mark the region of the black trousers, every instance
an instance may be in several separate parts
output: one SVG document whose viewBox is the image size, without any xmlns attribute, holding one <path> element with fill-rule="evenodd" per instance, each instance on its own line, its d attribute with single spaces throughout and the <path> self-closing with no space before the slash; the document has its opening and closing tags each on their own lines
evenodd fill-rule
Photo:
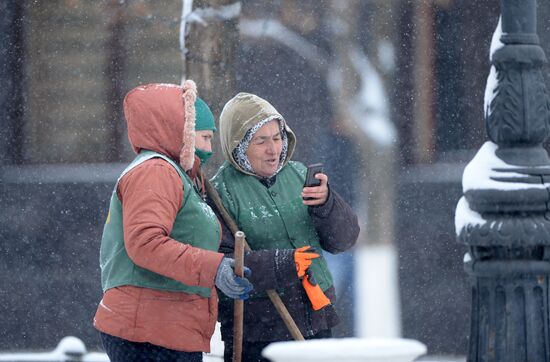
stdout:
<svg viewBox="0 0 550 362">
<path fill-rule="evenodd" d="M 261 356 L 261 351 L 271 343 L 279 341 L 255 342 L 249 342 L 243 341 L 242 354 L 242 362 L 269 362 L 269 360 Z M 233 340 L 229 341 L 224 341 L 224 362 L 232 362 L 233 348 Z M 317 339 L 332 338 L 332 331 L 329 329 L 321 331 L 314 335 L 305 339 Z"/>
<path fill-rule="evenodd" d="M 186 352 L 173 350 L 147 343 L 143 343 L 133 342 L 113 336 L 100 332 L 101 339 L 103 347 L 111 362 L 199 362 L 203 360 L 202 352 Z"/>
</svg>

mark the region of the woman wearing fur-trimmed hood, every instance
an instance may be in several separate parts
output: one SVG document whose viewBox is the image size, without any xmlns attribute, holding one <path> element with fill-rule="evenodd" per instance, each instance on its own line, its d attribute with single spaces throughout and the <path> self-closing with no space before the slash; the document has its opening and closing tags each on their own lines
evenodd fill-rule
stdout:
<svg viewBox="0 0 550 362">
<path fill-rule="evenodd" d="M 291 160 L 296 144 L 296 138 L 283 116 L 267 101 L 253 94 L 239 93 L 225 105 L 220 117 L 220 139 L 225 161 L 212 180 L 220 196 L 224 206 L 246 236 L 252 251 L 245 254 L 245 265 L 253 271 L 250 279 L 256 290 L 245 303 L 243 346 L 243 361 L 267 361 L 261 357 L 261 350 L 271 342 L 290 340 L 291 335 L 264 291 L 271 289 L 276 289 L 305 338 L 327 338 L 331 336 L 331 328 L 339 321 L 333 306 L 336 297 L 331 274 L 320 249 L 333 253 L 343 252 L 355 244 L 359 230 L 356 215 L 337 193 L 330 189 L 327 175 L 322 173 L 316 175 L 321 185 L 313 187 L 303 187 L 306 169 L 303 164 Z M 233 310 L 229 300 L 221 298 L 219 307 L 222 326 L 222 338 L 225 344 L 225 361 L 231 361 Z M 220 250 L 229 256 L 233 253 L 234 241 L 230 233 L 224 233 Z"/>
<path fill-rule="evenodd" d="M 230 298 L 246 298 L 252 286 L 245 278 L 236 277 L 231 266 L 232 260 L 217 251 L 221 236 L 220 225 L 215 215 L 198 193 L 194 184 L 200 162 L 195 155 L 195 122 L 208 123 L 211 112 L 204 102 L 196 97 L 196 87 L 193 81 L 186 81 L 183 87 L 170 84 L 149 84 L 132 89 L 124 99 L 124 113 L 128 126 L 129 140 L 137 155 L 133 162 L 123 171 L 113 191 L 101 242 L 100 257 L 101 281 L 104 294 L 94 318 L 94 326 L 99 330 L 104 348 L 112 362 L 142 360 L 202 361 L 202 352 L 208 352 L 217 316 L 217 301 L 216 286 Z"/>
</svg>

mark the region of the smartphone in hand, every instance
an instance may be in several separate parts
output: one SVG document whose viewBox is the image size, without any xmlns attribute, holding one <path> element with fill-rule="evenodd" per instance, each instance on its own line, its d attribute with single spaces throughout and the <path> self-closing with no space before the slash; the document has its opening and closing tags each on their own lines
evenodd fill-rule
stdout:
<svg viewBox="0 0 550 362">
<path fill-rule="evenodd" d="M 315 178 L 315 175 L 319 173 L 323 173 L 324 169 L 323 164 L 321 163 L 315 163 L 317 164 L 312 164 L 307 167 L 307 171 L 305 180 L 304 185 L 304 187 L 311 187 L 320 186 L 321 182 L 320 180 Z M 312 198 L 304 198 L 304 200 L 310 200 L 314 198 Z"/>
</svg>

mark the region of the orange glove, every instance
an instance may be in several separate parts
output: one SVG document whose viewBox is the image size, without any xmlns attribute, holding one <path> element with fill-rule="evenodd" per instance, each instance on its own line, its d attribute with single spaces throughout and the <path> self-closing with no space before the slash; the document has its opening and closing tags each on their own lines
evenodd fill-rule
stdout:
<svg viewBox="0 0 550 362">
<path fill-rule="evenodd" d="M 311 264 L 313 259 L 319 258 L 320 254 L 315 253 L 315 249 L 310 246 L 305 246 L 295 250 L 294 254 L 294 258 L 297 272 L 298 276 L 300 279 L 304 277 L 307 269 Z"/>
<path fill-rule="evenodd" d="M 308 269 L 311 264 L 313 259 L 319 258 L 321 254 L 315 253 L 315 249 L 310 246 L 307 246 L 296 249 L 294 255 L 298 277 L 302 280 L 302 284 L 314 310 L 319 310 L 331 303 L 314 279 L 312 270 Z"/>
<path fill-rule="evenodd" d="M 326 296 L 323 291 L 314 279 L 312 271 L 308 269 L 305 276 L 302 280 L 302 284 L 309 299 L 312 305 L 312 308 L 316 311 L 321 309 L 326 306 L 331 304 L 330 300 Z"/>
</svg>

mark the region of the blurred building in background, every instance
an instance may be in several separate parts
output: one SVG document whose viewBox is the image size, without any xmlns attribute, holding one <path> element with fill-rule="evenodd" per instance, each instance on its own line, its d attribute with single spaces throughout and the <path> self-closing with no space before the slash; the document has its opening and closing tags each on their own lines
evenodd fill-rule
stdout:
<svg viewBox="0 0 550 362">
<path fill-rule="evenodd" d="M 0 118 L 3 126 L 0 130 L 0 299 L 6 313 L 0 313 L 0 350 L 51 348 L 65 335 L 77 335 L 89 348 L 100 347 L 91 321 L 101 294 L 98 262 L 100 237 L 110 194 L 122 165 L 134 157 L 127 140 L 121 106 L 125 93 L 137 85 L 150 82 L 180 83 L 183 75 L 198 82 L 199 95 L 212 105 L 216 117 L 232 92 L 249 91 L 268 99 L 285 117 L 299 138 L 295 158 L 305 163 L 324 162 L 333 187 L 353 205 L 362 219 L 361 246 L 388 246 L 396 252 L 399 287 L 399 322 L 396 330 L 404 337 L 417 339 L 426 344 L 430 353 L 466 355 L 469 317 L 469 284 L 461 265 L 465 247 L 455 241 L 454 208 L 461 194 L 460 178 L 464 167 L 484 140 L 483 93 L 489 69 L 489 43 L 498 20 L 499 1 L 428 0 L 424 1 L 293 0 L 263 1 L 194 0 L 193 9 L 218 9 L 214 13 L 196 12 L 205 22 L 189 16 L 184 58 L 180 50 L 181 1 L 154 0 L 107 0 L 95 2 L 80 0 L 32 1 L 7 0 L 0 3 Z M 353 257 L 345 254 L 332 262 L 338 270 L 341 300 L 337 306 L 344 319 L 336 334 L 344 337 L 358 334 L 355 311 L 362 306 L 354 288 Z M 550 49 L 550 4 L 539 1 L 539 33 L 544 50 Z M 222 158 L 217 158 L 208 171 L 211 176 Z M 238 2 L 241 12 L 231 13 Z M 223 46 L 225 52 L 210 51 Z"/>
</svg>

